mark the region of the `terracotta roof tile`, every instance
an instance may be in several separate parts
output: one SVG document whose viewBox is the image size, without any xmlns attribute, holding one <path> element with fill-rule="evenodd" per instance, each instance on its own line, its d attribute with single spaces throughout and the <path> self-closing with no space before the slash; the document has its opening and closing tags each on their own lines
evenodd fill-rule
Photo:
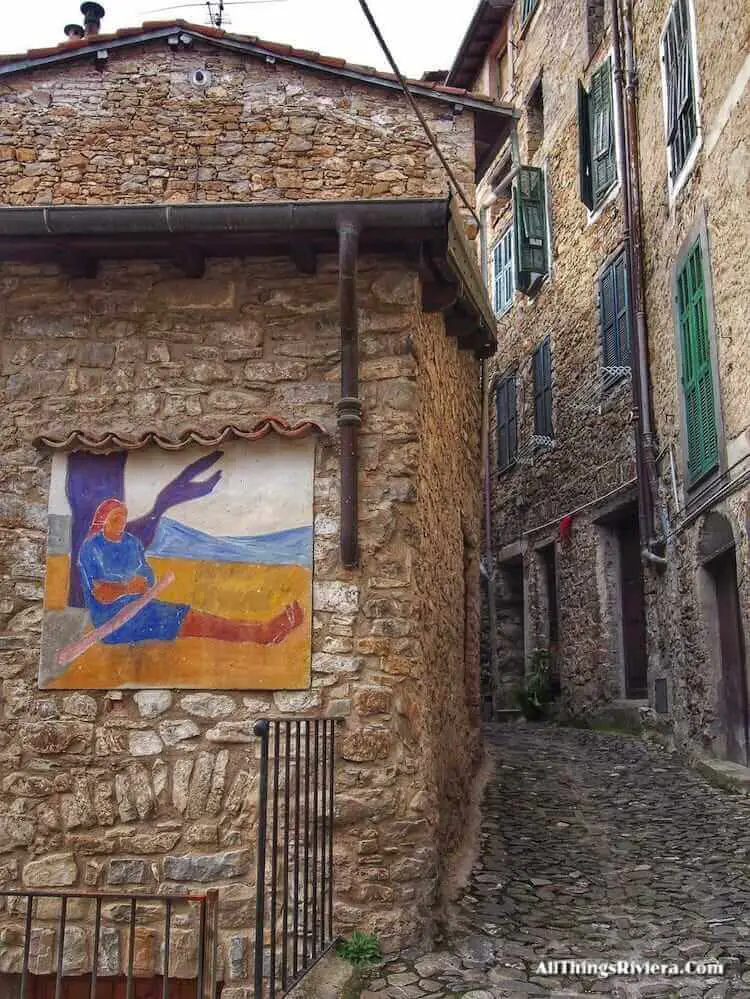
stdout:
<svg viewBox="0 0 750 999">
<path fill-rule="evenodd" d="M 67 41 L 53 47 L 29 50 L 25 53 L 8 55 L 0 54 L 0 65 L 26 60 L 42 59 L 57 54 L 61 55 L 113 40 L 131 39 L 135 42 L 141 36 L 151 32 L 172 29 L 176 31 L 183 30 L 208 39 L 224 39 L 258 47 L 271 54 L 301 59 L 329 68 L 347 70 L 372 77 L 374 81 L 380 80 L 397 81 L 395 74 L 305 49 L 297 49 L 287 44 L 264 40 L 252 35 L 243 35 L 204 25 L 198 25 L 181 19 L 145 21 L 140 27 L 122 28 L 111 34 L 100 34 Z M 465 97 L 492 107 L 503 108 L 502 104 L 485 95 L 473 93 L 467 90 L 433 82 L 409 79 L 408 83 L 417 88 L 448 96 Z"/>
</svg>

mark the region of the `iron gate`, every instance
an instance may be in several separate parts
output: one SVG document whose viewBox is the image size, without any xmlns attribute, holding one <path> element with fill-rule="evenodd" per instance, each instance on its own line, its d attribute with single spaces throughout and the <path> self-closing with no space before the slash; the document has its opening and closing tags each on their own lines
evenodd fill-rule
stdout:
<svg viewBox="0 0 750 999">
<path fill-rule="evenodd" d="M 258 720 L 254 731 L 260 739 L 254 986 L 256 999 L 262 999 L 266 981 L 270 999 L 286 994 L 336 941 L 333 934 L 333 841 L 335 722 L 330 719 Z"/>
</svg>

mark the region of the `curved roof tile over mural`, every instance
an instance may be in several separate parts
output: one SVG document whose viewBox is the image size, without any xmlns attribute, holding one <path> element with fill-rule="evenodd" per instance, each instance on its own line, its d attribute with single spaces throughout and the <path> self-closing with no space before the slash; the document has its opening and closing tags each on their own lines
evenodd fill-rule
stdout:
<svg viewBox="0 0 750 999">
<path fill-rule="evenodd" d="M 288 439 L 297 439 L 313 435 L 328 437 L 328 432 L 320 423 L 308 420 L 292 424 L 279 417 L 267 416 L 258 421 L 248 430 L 230 424 L 215 434 L 209 435 L 190 429 L 175 439 L 150 431 L 136 438 L 121 436 L 116 433 L 109 433 L 98 436 L 91 436 L 82 431 L 74 431 L 62 438 L 41 435 L 34 440 L 34 446 L 60 451 L 84 450 L 98 452 L 118 450 L 138 450 L 152 444 L 165 450 L 176 451 L 194 444 L 214 448 L 229 439 L 259 440 L 273 433 Z"/>
</svg>

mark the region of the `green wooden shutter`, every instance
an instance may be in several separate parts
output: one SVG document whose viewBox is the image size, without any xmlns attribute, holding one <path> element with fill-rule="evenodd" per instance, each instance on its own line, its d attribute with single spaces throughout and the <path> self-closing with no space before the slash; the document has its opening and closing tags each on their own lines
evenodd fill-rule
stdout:
<svg viewBox="0 0 750 999">
<path fill-rule="evenodd" d="M 594 206 L 599 205 L 616 180 L 616 166 L 611 68 L 611 64 L 608 59 L 592 76 L 589 99 L 591 164 L 592 189 Z"/>
<path fill-rule="evenodd" d="M 627 272 L 625 255 L 621 254 L 603 273 L 600 280 L 600 319 L 602 338 L 602 359 L 604 368 L 625 367 L 631 366 L 632 354 L 631 339 L 628 312 Z"/>
<path fill-rule="evenodd" d="M 687 441 L 688 477 L 691 484 L 712 471 L 718 464 L 718 437 L 709 336 L 701 244 L 697 241 L 678 277 L 678 314 L 682 354 L 682 384 L 684 399 Z"/>
<path fill-rule="evenodd" d="M 506 468 L 514 461 L 517 451 L 517 424 L 515 375 L 508 375 L 499 382 L 496 391 L 496 418 L 498 471 Z"/>
<path fill-rule="evenodd" d="M 578 111 L 579 164 L 579 187 L 581 201 L 592 211 L 594 204 L 592 183 L 589 96 L 582 84 L 579 80 L 577 97 Z"/>
<path fill-rule="evenodd" d="M 538 0 L 522 0 L 521 7 L 521 19 L 522 27 L 529 20 L 537 5 Z"/>
<path fill-rule="evenodd" d="M 527 290 L 536 275 L 543 275 L 547 273 L 547 247 L 545 187 L 543 170 L 532 167 L 521 167 L 514 190 L 514 217 L 516 252 L 515 256 L 516 278 L 517 287 L 522 290 Z"/>
<path fill-rule="evenodd" d="M 665 68 L 667 119 L 667 143 L 670 150 L 670 173 L 673 178 L 677 176 L 684 165 L 697 133 L 697 123 L 695 109 L 692 59 L 690 50 L 691 34 L 687 0 L 677 0 L 670 15 L 664 38 L 663 56 Z"/>
</svg>

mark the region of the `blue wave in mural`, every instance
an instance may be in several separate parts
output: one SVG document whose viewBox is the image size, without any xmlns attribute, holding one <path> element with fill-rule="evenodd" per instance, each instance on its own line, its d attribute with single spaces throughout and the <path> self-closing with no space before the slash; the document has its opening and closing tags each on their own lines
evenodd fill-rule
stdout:
<svg viewBox="0 0 750 999">
<path fill-rule="evenodd" d="M 160 521 L 154 538 L 147 551 L 147 555 L 199 560 L 256 564 L 291 564 L 312 567 L 313 530 L 311 526 L 250 537 L 229 537 L 213 536 L 189 527 L 171 519 L 163 517 Z"/>
</svg>

